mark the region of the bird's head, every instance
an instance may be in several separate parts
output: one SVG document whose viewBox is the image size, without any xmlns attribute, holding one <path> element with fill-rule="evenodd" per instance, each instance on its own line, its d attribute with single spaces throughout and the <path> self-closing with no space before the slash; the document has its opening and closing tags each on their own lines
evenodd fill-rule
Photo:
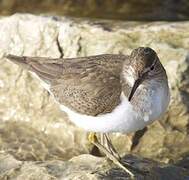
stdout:
<svg viewBox="0 0 189 180">
<path fill-rule="evenodd" d="M 131 87 L 132 87 L 128 97 L 128 99 L 130 102 L 135 92 L 140 85 L 144 83 L 150 83 L 154 81 L 168 80 L 166 75 L 165 70 L 162 65 L 155 51 L 152 49 L 148 47 L 140 47 L 136 49 L 135 49 L 132 51 L 130 57 L 129 55 L 130 60 L 129 63 L 126 68 L 125 75 L 126 80 L 129 81 Z"/>
</svg>

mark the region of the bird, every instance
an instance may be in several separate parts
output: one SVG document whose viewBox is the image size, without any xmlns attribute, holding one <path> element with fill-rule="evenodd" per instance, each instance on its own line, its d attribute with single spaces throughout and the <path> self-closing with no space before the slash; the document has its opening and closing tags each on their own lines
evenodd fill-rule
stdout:
<svg viewBox="0 0 189 180">
<path fill-rule="evenodd" d="M 139 47 L 132 50 L 131 55 L 115 54 L 103 54 L 85 57 L 69 58 L 59 58 L 37 57 L 18 56 L 10 54 L 6 55 L 6 58 L 32 73 L 41 81 L 42 85 L 54 98 L 59 105 L 60 109 L 68 114 L 70 120 L 76 125 L 89 132 L 89 140 L 103 152 L 112 161 L 127 172 L 132 178 L 135 175 L 127 168 L 123 164 L 107 133 L 117 132 L 126 133 L 131 133 L 144 128 L 163 115 L 166 111 L 170 101 L 170 93 L 166 71 L 161 63 L 157 54 L 151 47 Z M 106 144 L 99 142 L 96 133 L 101 133 L 104 141 Z"/>
</svg>

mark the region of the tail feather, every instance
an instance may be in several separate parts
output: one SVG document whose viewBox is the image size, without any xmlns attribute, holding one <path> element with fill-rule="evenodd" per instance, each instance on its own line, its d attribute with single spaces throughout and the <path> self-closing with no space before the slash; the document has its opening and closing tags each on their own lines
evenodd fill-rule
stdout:
<svg viewBox="0 0 189 180">
<path fill-rule="evenodd" d="M 21 58 L 21 56 L 11 55 L 13 54 L 9 54 L 4 57 L 6 58 L 18 65 L 24 68 L 29 69 L 29 65 L 26 61 L 26 57 L 22 56 Z"/>
<path fill-rule="evenodd" d="M 58 76 L 61 75 L 62 70 L 62 66 L 60 64 L 52 63 L 52 62 L 50 63 L 49 61 L 45 62 L 46 59 L 48 60 L 50 59 L 45 58 L 26 57 L 24 56 L 17 56 L 9 54 L 10 55 L 4 56 L 8 59 L 18 65 L 22 67 L 23 68 L 35 73 L 39 78 L 49 83 L 50 82 L 55 81 Z"/>
</svg>

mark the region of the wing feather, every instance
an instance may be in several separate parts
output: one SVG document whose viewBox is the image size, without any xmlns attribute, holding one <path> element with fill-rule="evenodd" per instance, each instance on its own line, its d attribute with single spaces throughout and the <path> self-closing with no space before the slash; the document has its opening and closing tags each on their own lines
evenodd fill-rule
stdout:
<svg viewBox="0 0 189 180">
<path fill-rule="evenodd" d="M 127 56 L 121 55 L 112 55 L 108 54 L 106 55 L 102 55 L 79 58 L 57 59 L 42 58 L 32 57 L 21 57 L 12 55 L 8 55 L 7 58 L 19 65 L 35 73 L 44 81 L 50 85 L 50 89 L 53 94 L 55 98 L 59 103 L 64 105 L 80 113 L 96 116 L 97 115 L 103 113 L 111 112 L 120 101 L 121 88 L 120 79 L 120 75 L 122 64 L 127 58 Z"/>
</svg>

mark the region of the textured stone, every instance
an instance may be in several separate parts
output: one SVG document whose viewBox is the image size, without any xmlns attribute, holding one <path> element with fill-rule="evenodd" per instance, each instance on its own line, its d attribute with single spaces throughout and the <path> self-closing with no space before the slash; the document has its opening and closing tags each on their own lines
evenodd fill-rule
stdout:
<svg viewBox="0 0 189 180">
<path fill-rule="evenodd" d="M 19 160 L 39 160 L 43 161 L 47 160 L 58 159 L 66 160 L 76 155 L 90 152 L 92 147 L 87 141 L 86 137 L 87 133 L 73 125 L 68 119 L 65 113 L 61 112 L 58 106 L 44 89 L 40 85 L 39 81 L 23 70 L 16 65 L 6 60 L 3 56 L 8 53 L 19 55 L 57 57 L 74 57 L 94 55 L 105 53 L 121 53 L 126 54 L 130 53 L 133 48 L 140 46 L 149 46 L 156 50 L 168 73 L 171 90 L 171 104 L 167 113 L 160 121 L 155 123 L 143 130 L 129 135 L 119 134 L 115 134 L 111 135 L 114 144 L 122 155 L 129 152 L 160 161 L 167 162 L 177 161 L 189 152 L 189 115 L 188 111 L 189 107 L 189 59 L 187 55 L 189 47 L 189 22 L 172 23 L 160 22 L 148 23 L 126 22 L 118 22 L 110 21 L 71 19 L 67 18 L 34 16 L 25 14 L 21 15 L 18 14 L 13 16 L 0 19 L 0 114 L 1 118 L 0 133 L 0 150 L 8 152 Z"/>
<path fill-rule="evenodd" d="M 54 160 L 50 161 L 30 162 L 29 161 L 23 162 L 17 160 L 12 156 L 8 154 L 4 153 L 0 153 L 0 179 L 5 180 L 5 179 L 34 180 L 68 180 L 101 180 L 99 179 L 107 180 L 130 179 L 127 174 L 123 171 L 104 161 L 104 158 L 100 158 L 89 155 L 83 155 L 77 156 L 67 161 Z M 182 163 L 178 166 L 174 165 L 168 165 L 157 163 L 153 161 L 147 159 L 143 159 L 136 157 L 130 156 L 125 158 L 132 164 L 134 168 L 133 172 L 135 175 L 136 179 L 155 180 L 162 180 L 166 179 L 177 180 L 186 180 L 189 176 L 189 171 L 182 166 Z"/>
</svg>

